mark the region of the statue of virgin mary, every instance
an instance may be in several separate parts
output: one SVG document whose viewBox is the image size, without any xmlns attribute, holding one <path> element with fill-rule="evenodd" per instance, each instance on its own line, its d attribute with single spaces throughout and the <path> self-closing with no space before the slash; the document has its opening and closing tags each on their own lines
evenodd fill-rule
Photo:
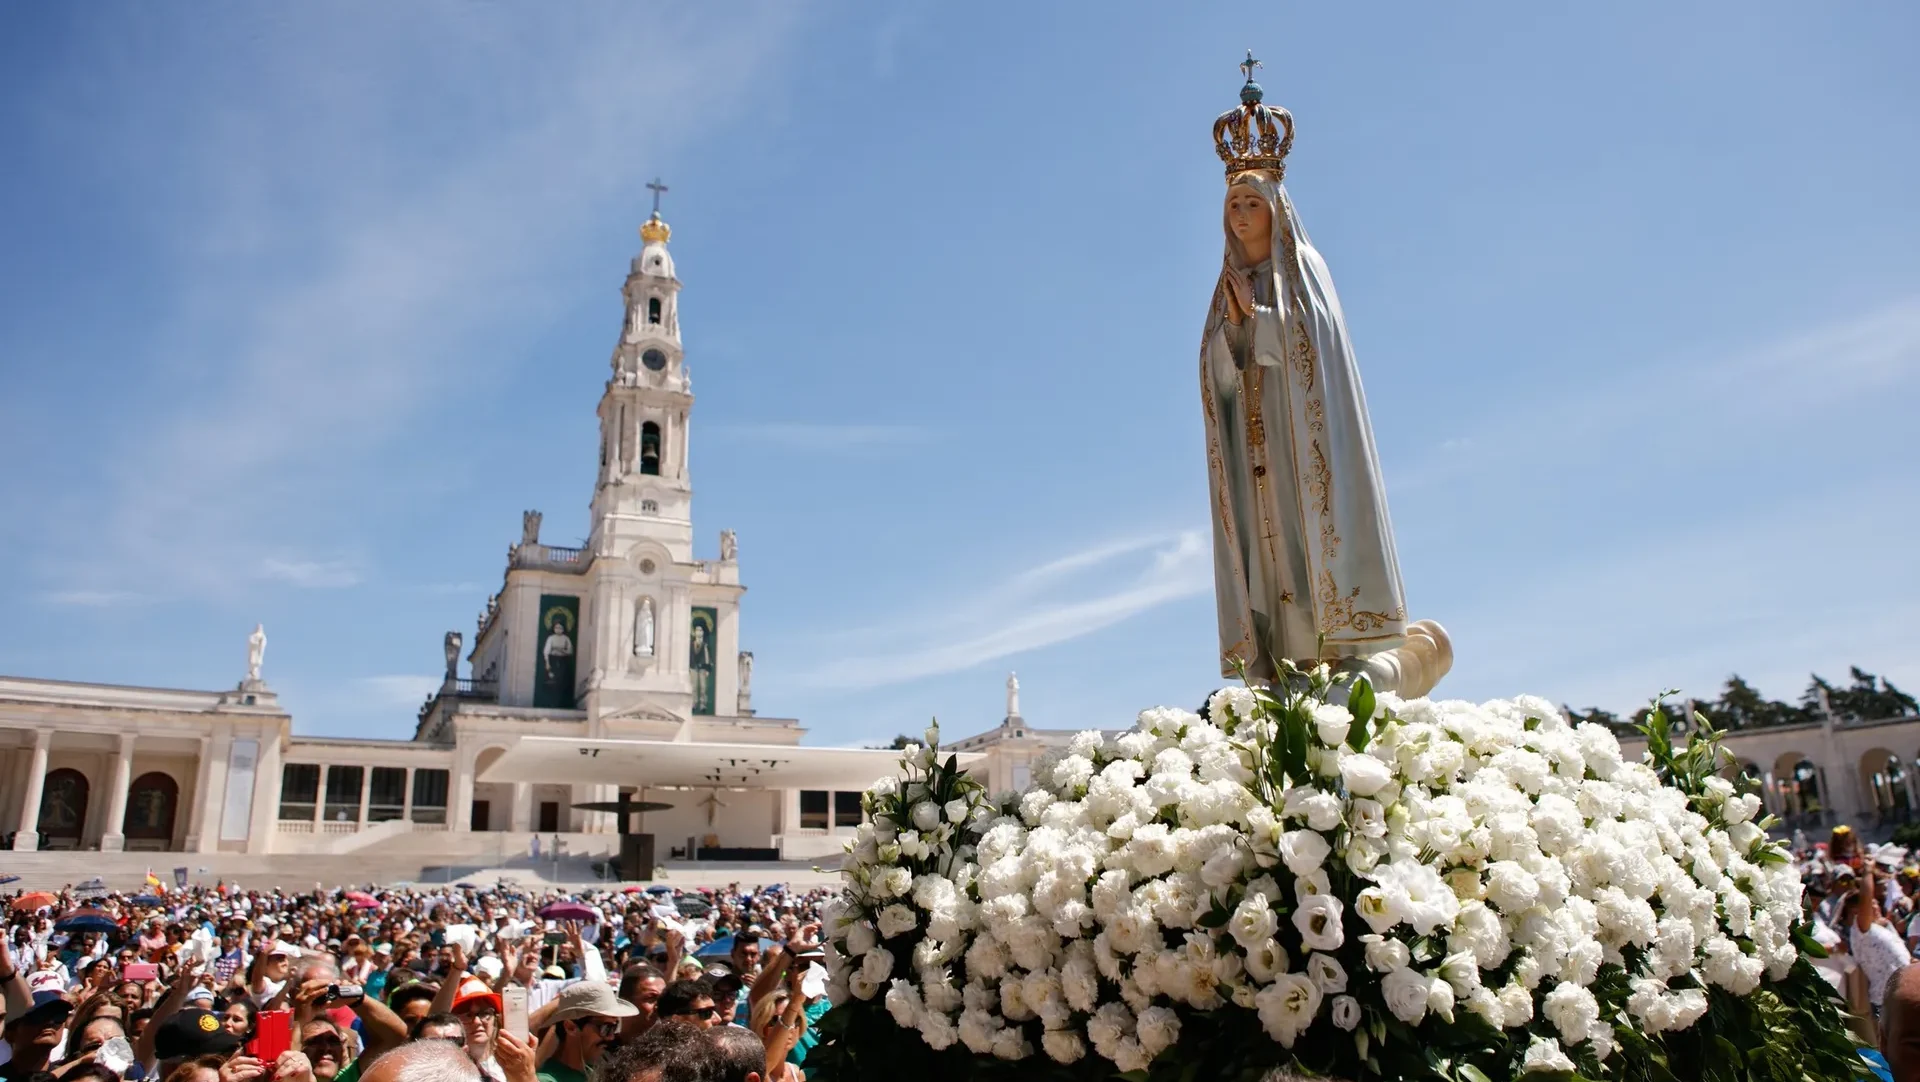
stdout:
<svg viewBox="0 0 1920 1082">
<path fill-rule="evenodd" d="M 1410 627 L 1381 474 L 1359 374 L 1330 271 L 1308 238 L 1282 181 L 1293 121 L 1285 110 L 1264 105 L 1249 53 L 1240 105 L 1215 121 L 1216 150 L 1227 166 L 1224 261 L 1207 317 L 1201 353 L 1201 377 L 1214 533 L 1215 578 L 1223 672 L 1270 683 L 1277 675 L 1275 660 L 1320 661 L 1367 672 L 1377 689 L 1424 695 L 1451 663 L 1444 631 L 1427 620 Z"/>
</svg>

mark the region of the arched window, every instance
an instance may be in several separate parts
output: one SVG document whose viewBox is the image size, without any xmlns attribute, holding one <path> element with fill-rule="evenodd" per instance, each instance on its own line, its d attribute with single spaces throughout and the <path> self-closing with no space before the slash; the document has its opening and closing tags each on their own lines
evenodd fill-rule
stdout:
<svg viewBox="0 0 1920 1082">
<path fill-rule="evenodd" d="M 657 297 L 650 297 L 648 301 L 648 324 L 660 324 L 662 316 L 662 307 L 661 300 Z"/>
<path fill-rule="evenodd" d="M 86 777 L 70 767 L 50 771 L 45 777 L 37 826 L 43 839 L 63 839 L 78 844 L 87 815 L 90 785 Z"/>
<path fill-rule="evenodd" d="M 144 774 L 133 781 L 130 787 L 123 828 L 125 838 L 170 841 L 173 835 L 179 788 L 177 782 L 167 774 L 155 771 Z"/>
<path fill-rule="evenodd" d="M 641 426 L 640 473 L 648 475 L 659 475 L 661 463 L 661 438 L 660 427 L 656 422 L 648 421 Z"/>
</svg>

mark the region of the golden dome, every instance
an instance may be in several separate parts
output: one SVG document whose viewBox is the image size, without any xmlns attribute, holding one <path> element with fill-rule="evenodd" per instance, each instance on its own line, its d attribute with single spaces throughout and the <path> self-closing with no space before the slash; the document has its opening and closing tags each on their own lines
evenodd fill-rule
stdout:
<svg viewBox="0 0 1920 1082">
<path fill-rule="evenodd" d="M 640 235 L 645 243 L 664 243 L 669 240 L 671 231 L 667 224 L 661 219 L 656 211 L 640 228 Z"/>
</svg>

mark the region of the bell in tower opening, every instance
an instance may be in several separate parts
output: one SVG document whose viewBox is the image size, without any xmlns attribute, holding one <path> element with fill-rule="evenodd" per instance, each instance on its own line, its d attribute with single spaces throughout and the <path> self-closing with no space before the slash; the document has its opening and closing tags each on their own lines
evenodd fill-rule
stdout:
<svg viewBox="0 0 1920 1082">
<path fill-rule="evenodd" d="M 649 421 L 642 424 L 640 454 L 640 473 L 647 475 L 660 475 L 660 430 L 657 423 Z"/>
</svg>

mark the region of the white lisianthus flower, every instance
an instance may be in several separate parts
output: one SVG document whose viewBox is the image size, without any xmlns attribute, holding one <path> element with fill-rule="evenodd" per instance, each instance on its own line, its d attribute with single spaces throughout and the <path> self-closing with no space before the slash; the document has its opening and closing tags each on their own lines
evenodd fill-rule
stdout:
<svg viewBox="0 0 1920 1082">
<path fill-rule="evenodd" d="M 1309 956 L 1306 967 L 1306 973 L 1320 991 L 1326 995 L 1333 995 L 1347 991 L 1348 975 L 1339 961 L 1332 954 L 1314 953 Z"/>
<path fill-rule="evenodd" d="M 1535 1036 L 1525 1052 L 1521 1067 L 1521 1074 L 1571 1072 L 1575 1070 L 1575 1064 L 1566 1054 L 1559 1042 L 1549 1037 Z"/>
<path fill-rule="evenodd" d="M 966 798 L 956 798 L 945 804 L 944 809 L 945 817 L 948 822 L 956 825 L 965 822 L 970 811 Z"/>
<path fill-rule="evenodd" d="M 1352 995 L 1337 995 L 1331 1001 L 1331 1018 L 1335 1026 L 1344 1031 L 1352 1031 L 1357 1028 L 1362 1019 L 1362 1011 L 1358 1000 Z"/>
<path fill-rule="evenodd" d="M 1278 976 L 1273 984 L 1261 989 L 1255 996 L 1257 1012 L 1268 1035 L 1285 1047 L 1292 1047 L 1299 1035 L 1312 1024 L 1321 1003 L 1321 993 L 1310 980 L 1298 972 Z"/>
<path fill-rule="evenodd" d="M 1278 975 L 1286 971 L 1290 963 L 1287 953 L 1276 940 L 1271 939 L 1248 948 L 1244 964 L 1246 972 L 1257 984 L 1268 984 Z"/>
<path fill-rule="evenodd" d="M 878 946 L 879 937 L 872 923 L 862 920 L 848 926 L 847 931 L 845 953 L 852 957 L 860 957 Z"/>
<path fill-rule="evenodd" d="M 904 896 L 911 890 L 913 879 L 912 872 L 906 867 L 896 866 L 888 869 L 874 881 L 874 893 L 881 898 L 890 898 Z"/>
<path fill-rule="evenodd" d="M 1390 971 L 1382 980 L 1381 991 L 1388 1008 L 1397 1018 L 1410 1025 L 1417 1025 L 1427 1014 L 1432 981 L 1409 966 Z"/>
<path fill-rule="evenodd" d="M 1372 797 L 1393 782 L 1393 771 L 1387 764 L 1368 754 L 1346 753 L 1339 758 L 1339 773 L 1348 791 L 1354 795 L 1362 797 Z"/>
<path fill-rule="evenodd" d="M 1279 843 L 1280 856 L 1290 871 L 1297 876 L 1309 874 L 1323 866 L 1332 848 L 1325 837 L 1316 831 L 1308 830 L 1293 830 L 1283 834 Z"/>
<path fill-rule="evenodd" d="M 1244 950 L 1251 951 L 1260 944 L 1272 938 L 1278 927 L 1278 919 L 1266 897 L 1259 894 L 1250 894 L 1239 903 L 1228 923 L 1229 933 Z"/>
<path fill-rule="evenodd" d="M 1356 911 L 1376 934 L 1385 932 L 1400 921 L 1400 914 L 1391 896 L 1380 886 L 1369 886 L 1356 894 L 1355 905 Z"/>
<path fill-rule="evenodd" d="M 1341 825 L 1342 809 L 1340 799 L 1335 795 L 1310 786 L 1297 786 L 1287 790 L 1283 803 L 1282 814 L 1288 818 L 1305 820 L 1309 828 L 1316 831 L 1330 831 Z"/>
<path fill-rule="evenodd" d="M 1302 936 L 1302 944 L 1307 950 L 1336 951 L 1344 942 L 1342 923 L 1343 904 L 1339 898 L 1328 895 L 1318 895 L 1301 898 L 1293 915 L 1293 923 Z"/>
<path fill-rule="evenodd" d="M 862 1000 L 871 1000 L 879 992 L 880 984 L 868 979 L 864 972 L 860 970 L 855 970 L 847 975 L 847 988 L 851 995 Z"/>
</svg>

